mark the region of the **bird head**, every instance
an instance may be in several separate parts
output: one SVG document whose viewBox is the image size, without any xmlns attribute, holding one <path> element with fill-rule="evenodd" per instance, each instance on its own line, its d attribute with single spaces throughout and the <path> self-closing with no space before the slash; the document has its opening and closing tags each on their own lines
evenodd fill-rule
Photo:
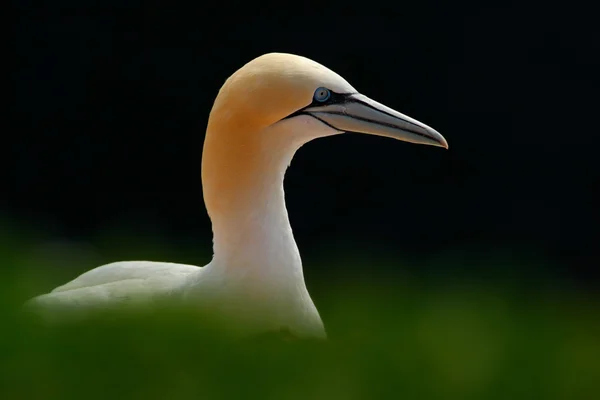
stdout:
<svg viewBox="0 0 600 400">
<path fill-rule="evenodd" d="M 320 64 L 301 56 L 279 53 L 269 53 L 254 59 L 235 72 L 225 83 L 220 90 L 210 115 L 208 131 L 215 130 L 222 132 L 245 132 L 249 135 L 255 135 L 261 132 L 277 130 L 281 127 L 288 131 L 294 132 L 293 137 L 305 142 L 312 139 L 347 132 L 354 132 L 389 137 L 408 142 L 449 148 L 444 137 L 432 128 L 418 121 L 360 94 L 341 76 Z"/>
</svg>

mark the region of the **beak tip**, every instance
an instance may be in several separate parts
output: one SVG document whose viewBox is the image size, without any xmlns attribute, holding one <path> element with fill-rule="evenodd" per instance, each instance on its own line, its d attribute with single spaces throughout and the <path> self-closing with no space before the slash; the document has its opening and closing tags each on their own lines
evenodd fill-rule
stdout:
<svg viewBox="0 0 600 400">
<path fill-rule="evenodd" d="M 447 141 L 446 140 L 440 133 L 433 129 L 429 128 L 428 130 L 430 134 L 435 141 L 437 146 L 442 147 L 447 150 L 449 149 L 449 146 Z"/>
</svg>

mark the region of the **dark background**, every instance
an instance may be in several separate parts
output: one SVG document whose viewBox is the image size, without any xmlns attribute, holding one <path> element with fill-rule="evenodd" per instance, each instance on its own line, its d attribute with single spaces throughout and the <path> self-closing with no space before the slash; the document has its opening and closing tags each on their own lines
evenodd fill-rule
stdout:
<svg viewBox="0 0 600 400">
<path fill-rule="evenodd" d="M 326 268 L 328 259 L 350 259 L 343 273 L 386 277 L 403 260 L 403 273 L 449 276 L 478 276 L 510 270 L 520 276 L 553 277 L 564 283 L 600 284 L 598 243 L 600 166 L 597 155 L 600 143 L 597 116 L 600 57 L 600 39 L 593 12 L 583 9 L 522 4 L 497 6 L 451 2 L 403 2 L 392 6 L 363 3 L 355 10 L 339 2 L 269 6 L 226 4 L 220 9 L 214 4 L 115 2 L 56 2 L 41 4 L 25 0 L 17 5 L 14 127 L 6 150 L 9 160 L 0 209 L 8 230 L 34 232 L 65 240 L 94 243 L 100 231 L 141 242 L 197 246 L 200 258 L 183 255 L 170 261 L 207 263 L 211 241 L 210 223 L 203 205 L 200 176 L 202 146 L 208 114 L 220 86 L 231 73 L 256 56 L 273 51 L 294 53 L 312 58 L 344 76 L 355 88 L 368 96 L 434 127 L 448 139 L 450 150 L 408 144 L 371 136 L 345 135 L 320 140 L 301 148 L 286 177 L 287 204 L 309 281 L 333 280 Z M 173 254 L 141 254 L 135 257 L 165 259 Z M 111 262 L 118 255 L 105 251 L 100 259 Z M 83 265 L 80 272 L 95 266 Z"/>
</svg>

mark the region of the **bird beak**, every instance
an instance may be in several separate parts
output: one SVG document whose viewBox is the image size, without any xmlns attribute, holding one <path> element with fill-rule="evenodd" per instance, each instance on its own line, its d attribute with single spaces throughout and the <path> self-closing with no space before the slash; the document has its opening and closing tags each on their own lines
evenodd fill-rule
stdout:
<svg viewBox="0 0 600 400">
<path fill-rule="evenodd" d="M 448 143 L 442 135 L 432 128 L 416 120 L 360 94 L 345 95 L 344 101 L 328 104 L 311 106 L 303 110 L 303 113 L 307 113 L 324 123 L 340 131 L 362 133 L 388 137 L 408 142 L 442 147 L 448 149 Z"/>
</svg>

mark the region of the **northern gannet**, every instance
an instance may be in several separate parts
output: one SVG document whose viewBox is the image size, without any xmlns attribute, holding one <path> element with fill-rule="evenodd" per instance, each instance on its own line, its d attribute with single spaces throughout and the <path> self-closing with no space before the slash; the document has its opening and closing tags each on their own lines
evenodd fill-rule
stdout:
<svg viewBox="0 0 600 400">
<path fill-rule="evenodd" d="M 444 137 L 432 128 L 358 93 L 344 78 L 322 65 L 307 58 L 291 54 L 269 53 L 250 61 L 228 78 L 219 91 L 209 117 L 204 146 L 201 172 L 205 205 L 212 223 L 214 255 L 209 264 L 203 267 L 165 262 L 134 261 L 116 262 L 95 268 L 46 294 L 33 298 L 26 303 L 27 308 L 43 314 L 66 310 L 86 313 L 90 310 L 132 304 L 151 304 L 165 298 L 208 309 L 239 327 L 247 334 L 286 330 L 298 337 L 326 338 L 323 323 L 305 285 L 301 259 L 291 228 L 285 204 L 283 184 L 285 172 L 297 150 L 312 139 L 350 132 L 356 132 L 389 137 L 409 142 L 449 148 Z"/>
</svg>

